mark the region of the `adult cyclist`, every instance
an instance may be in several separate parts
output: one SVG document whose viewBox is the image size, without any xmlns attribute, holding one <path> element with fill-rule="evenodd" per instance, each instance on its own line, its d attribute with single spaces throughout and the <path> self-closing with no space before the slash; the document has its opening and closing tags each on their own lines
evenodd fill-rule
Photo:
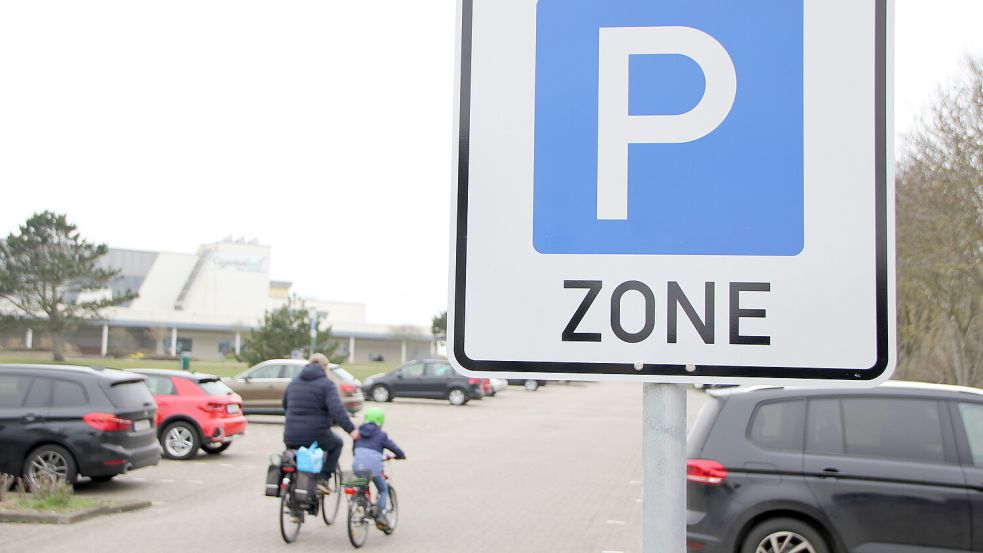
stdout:
<svg viewBox="0 0 983 553">
<path fill-rule="evenodd" d="M 331 430 L 332 425 L 338 425 L 351 435 L 354 441 L 359 438 L 359 434 L 342 403 L 336 385 L 325 375 L 329 365 L 327 357 L 320 353 L 314 353 L 299 375 L 293 379 L 286 388 L 282 402 L 286 420 L 284 430 L 283 440 L 287 448 L 292 449 L 309 446 L 316 441 L 325 454 L 319 487 L 321 493 L 328 493 L 327 481 L 336 468 L 344 445 L 342 439 Z"/>
</svg>

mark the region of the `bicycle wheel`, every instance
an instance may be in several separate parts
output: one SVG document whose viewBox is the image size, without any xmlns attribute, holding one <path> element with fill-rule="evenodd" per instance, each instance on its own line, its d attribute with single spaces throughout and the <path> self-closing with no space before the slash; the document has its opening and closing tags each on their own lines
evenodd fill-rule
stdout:
<svg viewBox="0 0 983 553">
<path fill-rule="evenodd" d="M 386 517 L 389 524 L 389 530 L 387 535 L 392 533 L 396 528 L 398 521 L 398 506 L 397 495 L 393 486 L 390 483 L 388 489 L 387 508 Z"/>
<path fill-rule="evenodd" d="M 303 512 L 298 509 L 294 504 L 293 497 L 293 479 L 290 484 L 283 492 L 281 499 L 280 514 L 279 518 L 281 535 L 286 543 L 291 543 L 296 540 L 298 534 L 303 521 Z"/>
<path fill-rule="evenodd" d="M 326 525 L 330 525 L 334 523 L 340 508 L 340 504 L 342 493 L 340 470 L 336 470 L 327 483 L 331 494 L 324 496 L 322 495 L 320 499 L 321 503 L 321 513 L 323 521 Z"/>
<path fill-rule="evenodd" d="M 368 516 L 369 506 L 364 496 L 360 494 L 354 497 L 349 504 L 348 517 L 348 535 L 350 543 L 356 548 L 361 547 L 366 541 L 369 529 L 369 523 Z"/>
</svg>

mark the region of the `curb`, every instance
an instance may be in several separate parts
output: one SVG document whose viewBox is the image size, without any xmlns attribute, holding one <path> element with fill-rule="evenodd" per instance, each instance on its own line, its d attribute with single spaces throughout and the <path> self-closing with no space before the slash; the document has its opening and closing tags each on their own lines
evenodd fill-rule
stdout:
<svg viewBox="0 0 983 553">
<path fill-rule="evenodd" d="M 70 524 L 98 516 L 108 514 L 127 512 L 146 508 L 151 506 L 151 502 L 143 500 L 120 501 L 112 504 L 95 507 L 69 513 L 49 513 L 14 511 L 0 510 L 0 522 L 59 524 Z"/>
</svg>

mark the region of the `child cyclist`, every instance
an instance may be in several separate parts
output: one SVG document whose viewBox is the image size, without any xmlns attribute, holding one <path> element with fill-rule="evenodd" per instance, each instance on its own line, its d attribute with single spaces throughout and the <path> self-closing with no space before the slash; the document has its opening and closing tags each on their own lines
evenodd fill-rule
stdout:
<svg viewBox="0 0 983 553">
<path fill-rule="evenodd" d="M 369 407 L 364 414 L 364 423 L 358 428 L 359 438 L 354 441 L 354 450 L 353 471 L 357 477 L 372 478 L 379 493 L 376 520 L 378 526 L 385 531 L 390 526 L 385 514 L 388 498 L 388 486 L 382 474 L 384 455 L 384 449 L 392 452 L 396 459 L 406 459 L 405 453 L 381 429 L 384 423 L 385 417 L 383 410 L 377 407 Z"/>
</svg>

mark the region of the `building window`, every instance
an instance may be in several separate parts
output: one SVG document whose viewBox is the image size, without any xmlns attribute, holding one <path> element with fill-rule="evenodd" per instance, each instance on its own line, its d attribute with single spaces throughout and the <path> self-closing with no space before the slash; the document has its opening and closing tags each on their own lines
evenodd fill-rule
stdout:
<svg viewBox="0 0 983 553">
<path fill-rule="evenodd" d="M 190 352 L 193 350 L 192 345 L 192 338 L 178 338 L 176 344 L 176 353 Z M 164 352 L 169 353 L 171 350 L 171 341 L 169 337 L 163 339 Z"/>
<path fill-rule="evenodd" d="M 218 350 L 221 354 L 226 355 L 233 354 L 235 351 L 234 340 L 219 340 L 218 345 Z"/>
</svg>

